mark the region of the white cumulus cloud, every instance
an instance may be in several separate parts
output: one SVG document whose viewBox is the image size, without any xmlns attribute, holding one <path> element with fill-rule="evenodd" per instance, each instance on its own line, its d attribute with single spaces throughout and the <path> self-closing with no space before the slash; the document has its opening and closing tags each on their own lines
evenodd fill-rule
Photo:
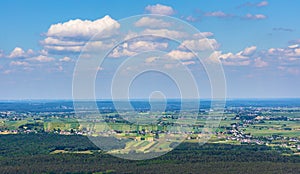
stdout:
<svg viewBox="0 0 300 174">
<path fill-rule="evenodd" d="M 66 56 L 60 59 L 58 60 L 61 62 L 71 62 L 73 60 L 69 57 Z"/>
<path fill-rule="evenodd" d="M 173 8 L 172 7 L 160 4 L 155 4 L 157 5 L 149 5 L 144 9 L 148 12 L 152 14 L 170 15 L 173 15 L 175 12 Z"/>
<path fill-rule="evenodd" d="M 195 40 L 187 40 L 183 41 L 179 47 L 180 49 L 184 49 L 186 48 L 197 51 L 201 51 L 205 50 L 216 49 L 220 46 L 219 45 L 215 39 L 199 39 Z"/>
<path fill-rule="evenodd" d="M 130 40 L 121 44 L 117 47 L 113 49 L 109 56 L 110 57 L 116 58 L 121 57 L 133 56 L 134 55 L 141 52 L 157 50 L 165 50 L 168 48 L 168 44 L 169 43 L 157 40 L 156 39 L 158 38 L 154 38 L 150 37 L 151 38 L 142 38 L 145 40 L 140 40 L 140 38 L 136 39 Z"/>
<path fill-rule="evenodd" d="M 270 4 L 266 1 L 262 1 L 258 3 L 255 5 L 258 7 L 268 6 L 266 5 Z"/>
<path fill-rule="evenodd" d="M 10 61 L 10 66 L 29 66 L 29 63 L 24 61 L 12 61 L 11 63 Z"/>
<path fill-rule="evenodd" d="M 42 62 L 51 62 L 55 60 L 54 58 L 42 55 L 40 55 L 38 56 L 34 57 L 27 59 L 31 61 Z"/>
<path fill-rule="evenodd" d="M 48 37 L 44 39 L 41 43 L 45 45 L 55 45 L 53 46 L 57 45 L 72 46 L 84 45 L 85 42 L 81 41 L 69 41 L 57 39 L 57 38 Z"/>
<path fill-rule="evenodd" d="M 220 55 L 220 57 L 218 58 L 223 59 L 245 59 L 249 58 L 249 56 L 253 55 L 257 48 L 256 46 L 252 46 L 248 47 L 241 51 L 235 54 L 230 52 L 225 54 Z"/>
<path fill-rule="evenodd" d="M 146 58 L 145 62 L 147 63 L 151 63 L 157 60 L 159 58 L 154 56 L 152 57 L 150 57 Z"/>
<path fill-rule="evenodd" d="M 138 20 L 135 24 L 135 26 L 139 27 L 156 28 L 160 28 L 164 27 L 162 28 L 170 27 L 171 25 L 171 23 L 163 20 L 161 19 L 156 18 L 152 17 L 142 17 L 142 18 Z"/>
<path fill-rule="evenodd" d="M 194 61 L 185 61 L 187 62 L 182 62 L 183 65 L 192 65 L 197 63 Z"/>
<path fill-rule="evenodd" d="M 115 49 L 111 52 L 113 53 L 110 53 L 108 57 L 115 58 L 130 56 L 133 56 L 137 54 L 138 53 L 129 50 L 125 48 L 126 49 L 122 48 L 118 48 L 120 49 Z"/>
<path fill-rule="evenodd" d="M 46 34 L 47 37 L 40 43 L 44 45 L 44 49 L 48 52 L 80 52 L 89 39 L 93 37 L 93 42 L 100 42 L 101 39 L 107 38 L 113 36 L 117 32 L 120 27 L 120 24 L 109 16 L 108 15 L 101 18 L 93 21 L 89 20 L 84 20 L 78 19 L 72 20 L 62 23 L 54 24 L 50 26 Z M 101 42 L 101 45 L 98 43 L 93 43 L 88 45 L 93 47 L 99 45 L 97 46 L 104 46 L 104 43 Z"/>
<path fill-rule="evenodd" d="M 141 34 L 146 35 L 154 35 L 158 36 L 163 37 L 174 39 L 187 37 L 187 33 L 180 31 L 165 29 L 147 29 L 143 31 L 142 30 Z"/>
<path fill-rule="evenodd" d="M 256 51 L 257 47 L 255 46 L 251 46 L 246 48 L 241 52 L 241 55 L 248 56 L 254 55 L 252 54 Z"/>
<path fill-rule="evenodd" d="M 250 65 L 250 64 L 253 60 L 251 59 L 256 51 L 257 47 L 255 46 L 249 46 L 251 47 L 247 47 L 241 51 L 237 53 L 231 53 L 231 52 L 219 55 L 219 57 L 218 57 L 221 61 L 223 65 L 234 66 L 243 66 Z M 254 60 L 254 63 L 256 67 L 264 67 L 268 65 L 266 61 L 265 63 L 262 59 L 258 58 Z"/>
<path fill-rule="evenodd" d="M 206 38 L 210 37 L 214 35 L 214 33 L 210 32 L 199 32 L 201 33 L 197 33 L 193 35 L 195 39 L 196 38 L 199 39 Z"/>
<path fill-rule="evenodd" d="M 8 58 L 26 58 L 32 56 L 34 53 L 35 52 L 31 49 L 27 49 L 29 50 L 25 51 L 21 48 L 20 47 L 16 47 L 8 56 Z"/>
<path fill-rule="evenodd" d="M 83 47 L 81 46 L 59 46 L 45 45 L 44 48 L 49 51 L 52 52 L 79 52 L 81 51 Z"/>
<path fill-rule="evenodd" d="M 164 49 L 168 47 L 168 43 L 164 42 L 159 42 L 143 41 L 135 41 L 137 42 L 133 42 L 128 45 L 129 49 L 135 51 L 143 51 L 156 50 L 160 49 L 158 50 Z"/>
<path fill-rule="evenodd" d="M 235 15 L 225 13 L 221 11 L 215 11 L 213 12 L 208 12 L 204 14 L 205 16 L 212 17 L 216 17 L 223 18 L 232 17 Z"/>
<path fill-rule="evenodd" d="M 189 60 L 195 57 L 195 54 L 191 52 L 187 52 L 178 50 L 172 50 L 172 51 L 166 54 L 169 57 L 176 60 Z"/>
<path fill-rule="evenodd" d="M 262 14 L 253 14 L 247 13 L 249 14 L 246 14 L 244 18 L 247 19 L 260 20 L 265 19 L 268 17 Z"/>
<path fill-rule="evenodd" d="M 265 60 L 264 62 L 261 58 L 256 58 L 254 61 L 255 66 L 261 68 L 261 67 L 265 67 L 269 65 L 268 64 Z"/>
<path fill-rule="evenodd" d="M 16 47 L 10 54 L 8 57 L 11 58 L 24 57 L 25 56 L 25 52 L 22 48 L 18 47 Z"/>
<path fill-rule="evenodd" d="M 88 39 L 98 33 L 99 33 L 103 34 L 103 38 L 113 34 L 112 31 L 119 28 L 120 24 L 109 16 L 107 15 L 102 18 L 94 21 L 77 19 L 68 21 L 69 22 L 55 24 L 50 26 L 46 35 L 49 37 L 62 38 L 77 38 Z"/>
<path fill-rule="evenodd" d="M 300 46 L 297 44 L 292 45 L 288 46 L 288 48 L 295 49 L 293 48 L 298 48 Z"/>
</svg>

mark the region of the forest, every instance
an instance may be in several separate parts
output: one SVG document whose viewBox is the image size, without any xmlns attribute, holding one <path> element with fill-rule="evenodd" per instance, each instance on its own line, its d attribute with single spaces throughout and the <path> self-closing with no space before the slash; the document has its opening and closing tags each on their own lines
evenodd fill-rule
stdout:
<svg viewBox="0 0 300 174">
<path fill-rule="evenodd" d="M 186 142 L 179 145 L 172 151 L 160 157 L 148 160 L 138 161 L 121 159 L 107 154 L 92 143 L 86 136 L 74 135 L 64 135 L 44 133 L 38 134 L 27 134 L 5 135 L 0 135 L 0 169 L 1 173 L 180 173 L 210 173 L 285 173 L 300 173 L 300 160 L 299 156 L 288 156 L 290 150 L 279 147 L 275 149 L 264 145 L 244 145 L 218 144 L 210 143 L 201 146 L 197 143 Z"/>
</svg>

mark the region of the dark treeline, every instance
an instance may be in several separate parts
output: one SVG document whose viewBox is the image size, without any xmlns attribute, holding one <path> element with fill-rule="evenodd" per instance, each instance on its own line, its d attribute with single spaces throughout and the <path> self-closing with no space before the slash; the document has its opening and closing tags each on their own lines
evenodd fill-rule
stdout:
<svg viewBox="0 0 300 174">
<path fill-rule="evenodd" d="M 98 173 L 172 173 L 223 173 L 296 173 L 300 173 L 300 156 L 284 156 L 281 154 L 284 149 L 278 148 L 274 150 L 267 146 L 249 145 L 206 144 L 200 147 L 197 143 L 183 143 L 174 150 L 169 153 L 155 159 L 140 161 L 125 160 L 103 153 L 84 136 L 67 136 L 52 134 L 22 134 L 18 135 L 0 135 L 0 173 Z M 94 152 L 93 154 L 76 154 L 72 153 L 58 154 L 49 154 L 55 150 L 65 150 L 69 151 L 90 150 Z"/>
</svg>

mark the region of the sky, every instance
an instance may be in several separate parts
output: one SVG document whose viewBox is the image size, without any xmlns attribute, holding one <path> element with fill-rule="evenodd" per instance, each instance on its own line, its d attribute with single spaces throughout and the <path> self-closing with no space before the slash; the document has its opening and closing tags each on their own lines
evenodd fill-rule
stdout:
<svg viewBox="0 0 300 174">
<path fill-rule="evenodd" d="M 222 81 L 222 79 L 209 79 L 209 75 L 205 74 L 203 66 L 197 59 L 208 45 L 215 63 L 223 67 L 216 72 L 224 72 L 225 86 L 217 84 L 218 90 L 225 91 L 227 98 L 300 98 L 300 25 L 298 21 L 300 1 L 285 0 L 225 1 L 214 0 L 210 1 L 191 0 L 187 1 L 144 1 L 140 0 L 126 1 L 82 1 L 76 0 L 54 1 L 46 0 L 42 1 L 32 0 L 0 0 L 0 19 L 1 23 L 0 32 L 0 100 L 41 99 L 72 99 L 74 84 L 74 74 L 81 73 L 76 71 L 76 63 L 82 60 L 93 65 L 94 62 L 84 58 L 91 48 L 99 50 L 111 49 L 111 53 L 106 57 L 103 64 L 95 65 L 97 74 L 94 87 L 96 98 L 101 99 L 108 99 L 113 96 L 112 91 L 116 92 L 116 98 L 121 97 L 124 88 L 132 98 L 147 98 L 157 91 L 161 91 L 168 98 L 178 98 L 183 92 L 180 88 L 180 83 L 184 83 L 185 87 L 192 89 L 194 85 L 186 80 L 186 75 L 191 72 L 197 84 L 201 98 L 208 98 L 212 96 L 211 81 Z M 135 35 L 150 34 L 155 33 L 167 38 L 141 38 L 116 45 L 115 40 L 126 30 L 125 38 Z M 187 32 L 188 26 L 193 27 L 200 32 L 201 38 L 189 30 L 190 37 L 185 36 L 181 37 L 175 31 Z M 118 67 L 127 65 L 121 68 L 124 72 L 115 83 L 118 87 L 112 89 L 112 80 L 117 73 Z M 165 73 L 152 72 L 135 74 L 141 72 L 149 67 L 173 74 L 173 78 L 168 77 Z M 121 85 L 120 80 L 135 76 L 131 81 L 131 87 Z M 150 14 L 165 15 L 173 18 L 155 16 L 151 17 Z M 198 96 L 190 91 L 186 98 Z M 138 15 L 146 15 L 135 18 L 131 22 L 130 17 Z M 152 50 L 159 50 L 164 53 L 157 55 Z M 152 51 L 152 57 L 144 51 Z M 99 37 L 91 41 L 96 33 Z M 181 43 L 174 43 L 174 38 Z M 184 45 L 191 50 L 183 49 Z"/>
</svg>

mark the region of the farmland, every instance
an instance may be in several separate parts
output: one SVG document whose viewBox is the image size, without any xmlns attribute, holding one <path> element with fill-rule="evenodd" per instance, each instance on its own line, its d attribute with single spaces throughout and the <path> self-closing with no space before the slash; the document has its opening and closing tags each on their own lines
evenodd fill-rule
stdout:
<svg viewBox="0 0 300 174">
<path fill-rule="evenodd" d="M 53 173 L 139 173 L 147 171 L 151 173 L 174 173 L 178 165 L 183 171 L 195 173 L 201 169 L 205 173 L 289 173 L 299 173 L 300 147 L 300 102 L 274 101 L 258 101 L 232 101 L 228 102 L 221 117 L 215 117 L 220 115 L 209 108 L 210 101 L 204 104 L 199 111 L 193 109 L 181 111 L 178 102 L 172 101 L 164 112 L 150 111 L 148 104 L 141 101 L 133 103 L 136 108 L 135 112 L 126 110 L 116 111 L 110 101 L 99 101 L 100 108 L 99 113 L 92 112 L 86 105 L 76 112 L 72 108 L 72 103 L 67 101 L 39 102 L 31 103 L 25 102 L 21 103 L 9 102 L 0 103 L 0 170 L 7 173 Z"/>
<path fill-rule="evenodd" d="M 59 109 L 43 111 L 1 111 L 2 116 L 0 122 L 0 134 L 15 134 L 44 133 L 68 135 L 81 135 L 89 137 L 101 148 L 103 143 L 97 144 L 101 140 L 94 140 L 98 137 L 111 137 L 124 142 L 124 146 L 120 149 L 111 148 L 107 146 L 103 147 L 109 154 L 147 153 L 151 152 L 160 153 L 165 153 L 170 151 L 183 141 L 205 143 L 207 135 L 209 135 L 207 141 L 213 143 L 238 144 L 251 144 L 266 145 L 272 147 L 281 147 L 289 149 L 296 155 L 299 154 L 300 144 L 300 110 L 297 104 L 278 106 L 278 104 L 273 107 L 263 103 L 258 106 L 247 105 L 243 106 L 234 104 L 230 105 L 224 110 L 224 114 L 216 120 L 209 120 L 208 117 L 214 114 L 204 107 L 199 113 L 194 110 L 179 112 L 175 101 L 166 112 L 150 112 L 148 106 L 144 103 L 134 103 L 140 108 L 135 112 L 130 112 L 126 110 L 119 112 L 113 109 L 110 103 L 104 103 L 104 108 L 101 114 L 91 112 L 84 110 L 76 114 L 70 107 L 64 106 L 65 109 Z M 216 127 L 211 129 L 206 128 L 208 124 Z M 115 144 L 118 141 L 109 143 Z M 216 126 L 212 122 L 217 122 Z"/>
</svg>

